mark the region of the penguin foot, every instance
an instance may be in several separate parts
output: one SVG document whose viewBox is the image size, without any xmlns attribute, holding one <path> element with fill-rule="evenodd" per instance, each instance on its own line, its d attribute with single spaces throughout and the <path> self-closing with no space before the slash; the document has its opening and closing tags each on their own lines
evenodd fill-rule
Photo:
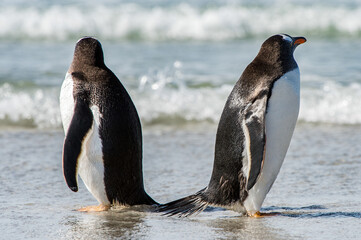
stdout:
<svg viewBox="0 0 361 240">
<path fill-rule="evenodd" d="M 97 206 L 89 206 L 78 209 L 77 211 L 84 212 L 100 212 L 109 210 L 110 206 L 111 205 L 105 205 L 101 204 Z"/>
<path fill-rule="evenodd" d="M 258 211 L 257 212 L 253 214 L 249 214 L 250 217 L 255 218 L 259 218 L 271 216 L 276 216 L 280 214 L 278 213 L 274 213 L 276 212 L 270 213 L 262 213 Z"/>
</svg>

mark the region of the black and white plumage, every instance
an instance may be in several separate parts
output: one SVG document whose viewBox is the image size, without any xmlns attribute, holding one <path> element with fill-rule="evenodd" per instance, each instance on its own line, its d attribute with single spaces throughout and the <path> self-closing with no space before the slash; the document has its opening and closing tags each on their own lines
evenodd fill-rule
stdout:
<svg viewBox="0 0 361 240">
<path fill-rule="evenodd" d="M 300 99 L 300 75 L 298 66 L 293 56 L 295 48 L 307 40 L 302 37 L 294 37 L 284 34 L 279 34 L 269 38 L 263 43 L 257 56 L 246 68 L 230 94 L 223 110 L 218 127 L 216 139 L 213 172 L 208 186 L 195 194 L 160 206 L 158 210 L 168 215 L 188 216 L 202 211 L 209 205 L 222 207 L 254 216 L 258 215 L 263 202 L 278 174 L 289 146 L 298 116 Z"/>
<path fill-rule="evenodd" d="M 76 192 L 78 188 L 78 174 L 80 175 L 87 188 L 102 206 L 109 206 L 116 203 L 122 205 L 155 204 L 155 201 L 144 191 L 142 168 L 142 134 L 140 121 L 135 107 L 129 95 L 121 83 L 111 70 L 106 67 L 103 57 L 103 52 L 100 42 L 93 38 L 87 37 L 79 40 L 76 45 L 73 60 L 62 85 L 60 96 L 60 104 L 61 114 L 65 135 L 63 150 L 63 171 L 66 182 L 70 189 Z"/>
</svg>

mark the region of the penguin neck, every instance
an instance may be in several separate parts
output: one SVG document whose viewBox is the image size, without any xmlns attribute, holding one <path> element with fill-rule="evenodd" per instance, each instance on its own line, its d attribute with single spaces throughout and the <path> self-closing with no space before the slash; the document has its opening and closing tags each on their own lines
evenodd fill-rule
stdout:
<svg viewBox="0 0 361 240">
<path fill-rule="evenodd" d="M 85 67 L 101 67 L 105 66 L 103 53 L 101 52 L 94 51 L 80 52 L 75 51 L 72 63 L 70 67 L 71 68 L 75 70 L 82 69 Z"/>
<path fill-rule="evenodd" d="M 262 62 L 264 64 L 272 66 L 274 69 L 278 69 L 279 72 L 280 70 L 281 75 L 290 71 L 294 69 L 298 68 L 298 66 L 293 56 L 294 55 L 279 55 L 279 53 L 276 57 L 273 53 L 273 55 L 265 55 L 257 56 L 258 61 Z"/>
<path fill-rule="evenodd" d="M 264 45 L 260 50 L 257 56 L 256 55 L 256 59 L 268 65 L 271 65 L 277 68 L 280 68 L 283 73 L 285 73 L 294 69 L 297 68 L 297 64 L 295 60 L 293 55 L 293 51 L 289 51 L 288 49 L 281 49 L 281 46 L 272 46 Z"/>
<path fill-rule="evenodd" d="M 90 59 L 78 58 L 75 55 L 71 65 L 70 66 L 68 72 L 72 73 L 70 72 L 84 71 L 84 69 L 95 68 L 105 68 L 105 64 L 104 61 L 97 60 L 94 58 Z"/>
</svg>

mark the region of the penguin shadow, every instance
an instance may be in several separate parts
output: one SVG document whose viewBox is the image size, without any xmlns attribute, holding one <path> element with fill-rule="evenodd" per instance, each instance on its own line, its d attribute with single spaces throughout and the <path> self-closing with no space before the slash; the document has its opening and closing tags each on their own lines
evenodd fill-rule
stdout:
<svg viewBox="0 0 361 240">
<path fill-rule="evenodd" d="M 320 205 L 309 205 L 311 206 L 296 207 L 278 206 L 262 207 L 261 211 L 268 214 L 272 216 L 270 217 L 279 216 L 297 218 L 323 218 L 342 217 L 361 218 L 361 212 L 356 212 L 334 211 L 330 211 L 327 207 Z M 204 211 L 206 213 L 219 212 L 226 211 L 228 210 L 223 208 L 217 207 L 212 207 L 208 206 Z M 242 216 L 247 217 L 244 215 L 240 215 Z"/>
<path fill-rule="evenodd" d="M 328 218 L 345 217 L 356 218 L 360 219 L 361 217 L 361 212 L 355 212 L 333 211 L 329 211 L 329 209 L 324 206 L 320 205 L 309 205 L 311 206 L 297 207 L 290 207 L 274 206 L 266 207 L 262 208 L 262 211 L 267 213 L 276 215 L 277 216 L 281 216 L 295 218 Z"/>
<path fill-rule="evenodd" d="M 113 207 L 109 210 L 105 212 L 97 212 L 74 214 L 65 218 L 63 222 L 68 228 L 67 234 L 66 238 L 75 239 L 107 239 L 122 238 L 131 239 L 136 238 L 136 236 L 144 224 L 148 212 L 153 212 L 152 207 L 146 206 L 136 206 L 132 207 Z"/>
</svg>

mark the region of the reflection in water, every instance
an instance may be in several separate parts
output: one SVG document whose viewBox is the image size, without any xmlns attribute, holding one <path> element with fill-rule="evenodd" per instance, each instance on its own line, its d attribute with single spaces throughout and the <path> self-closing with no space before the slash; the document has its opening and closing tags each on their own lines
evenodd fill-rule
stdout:
<svg viewBox="0 0 361 240">
<path fill-rule="evenodd" d="M 134 235 L 139 233 L 139 231 L 144 231 L 143 227 L 141 227 L 147 214 L 142 207 L 132 207 L 130 208 L 117 208 L 106 212 L 94 213 L 79 213 L 66 217 L 64 225 L 69 226 L 66 236 L 67 239 L 98 239 L 121 238 L 132 239 Z"/>
<path fill-rule="evenodd" d="M 236 213 L 219 208 L 210 208 L 197 216 L 183 219 L 166 217 L 138 208 L 115 209 L 105 213 L 82 213 L 70 210 L 81 206 L 77 204 L 94 204 L 94 199 L 86 190 L 84 185 L 80 186 L 80 194 L 74 195 L 65 187 L 61 172 L 61 163 L 58 158 L 61 154 L 63 134 L 61 131 L 53 138 L 47 133 L 12 133 L 3 135 L 0 139 L 4 146 L 12 145 L 0 151 L 3 157 L 2 172 L 6 179 L 1 179 L 5 185 L 0 190 L 0 201 L 4 202 L 2 209 L 1 227 L 2 238 L 7 239 L 15 238 L 24 239 L 148 239 L 172 240 L 183 239 L 316 239 L 358 239 L 361 234 L 360 223 L 361 214 L 359 193 L 361 188 L 360 165 L 361 148 L 357 148 L 355 142 L 361 142 L 361 135 L 352 133 L 361 131 L 360 127 L 332 127 L 329 132 L 325 127 L 307 126 L 299 129 L 293 141 L 295 151 L 291 150 L 275 185 L 267 198 L 262 211 L 267 213 L 278 212 L 277 216 L 255 219 L 243 217 Z M 146 135 L 147 141 L 146 152 L 145 171 L 146 181 L 150 191 L 161 202 L 168 201 L 192 191 L 188 187 L 198 188 L 208 183 L 206 177 L 211 171 L 212 165 L 209 159 L 213 156 L 212 147 L 213 141 L 210 134 L 201 134 L 183 131 L 161 135 L 153 134 Z M 40 147 L 29 145 L 30 138 L 31 142 L 45 144 Z M 345 152 L 350 155 L 345 156 L 337 152 Z M 40 164 L 38 158 L 47 160 Z M 22 184 L 19 184 L 19 176 L 22 176 Z M 163 166 L 172 166 L 171 171 Z M 337 139 L 335 143 L 328 139 Z M 350 145 L 343 144 L 351 141 Z"/>
<path fill-rule="evenodd" d="M 229 216 L 221 217 L 214 219 L 208 222 L 208 225 L 216 230 L 220 235 L 226 239 L 250 239 L 254 240 L 263 239 L 290 239 L 290 236 L 286 237 L 282 230 L 278 229 L 271 228 L 267 223 L 268 218 L 253 218 L 242 216 L 237 215 L 233 216 Z"/>
<path fill-rule="evenodd" d="M 352 230 L 356 224 L 354 218 L 361 218 L 361 212 L 329 211 L 329 208 L 322 205 L 311 205 L 300 207 L 274 206 L 263 208 L 263 212 L 278 212 L 279 215 L 269 217 L 257 218 L 253 218 L 241 216 L 236 212 L 225 210 L 221 208 L 212 208 L 196 216 L 189 218 L 166 217 L 141 207 L 121 208 L 113 209 L 107 212 L 97 213 L 82 213 L 74 211 L 70 211 L 66 212 L 67 216 L 63 217 L 62 226 L 57 227 L 63 234 L 59 235 L 65 239 L 168 239 L 271 239 L 295 239 L 306 234 L 308 229 L 313 229 L 314 221 L 312 219 L 319 221 L 318 226 L 322 226 L 326 227 L 330 224 L 338 225 L 342 222 L 347 222 Z M 296 228 L 300 223 L 304 224 L 304 228 Z M 295 228 L 299 231 L 294 232 Z M 332 236 L 332 233 L 327 235 Z"/>
</svg>

